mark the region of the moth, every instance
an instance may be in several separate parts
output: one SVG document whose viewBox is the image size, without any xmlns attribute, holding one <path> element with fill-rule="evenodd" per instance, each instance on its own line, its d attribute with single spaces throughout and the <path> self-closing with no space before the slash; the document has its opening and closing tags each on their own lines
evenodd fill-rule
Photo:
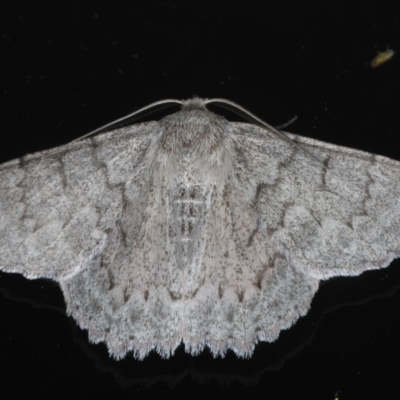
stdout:
<svg viewBox="0 0 400 400">
<path fill-rule="evenodd" d="M 376 68 L 390 60 L 394 55 L 395 54 L 394 50 L 390 49 L 388 49 L 383 52 L 379 52 L 370 63 L 371 67 Z"/>
<path fill-rule="evenodd" d="M 256 124 L 232 122 L 206 109 L 210 103 L 246 110 L 227 100 L 194 98 L 186 101 L 172 100 L 159 103 L 179 103 L 182 109 L 157 121 L 140 123 L 114 129 L 115 125 L 107 125 L 104 133 L 10 161 L 0 166 L 0 270 L 19 273 L 30 279 L 47 277 L 60 283 L 68 312 L 89 335 L 90 342 L 105 342 L 111 356 L 121 360 L 129 351 L 140 360 L 153 350 L 168 358 L 182 342 L 189 353 L 198 354 L 207 346 L 214 356 L 223 356 L 230 348 L 240 357 L 250 357 L 258 341 L 276 341 L 281 330 L 289 328 L 308 311 L 320 281 L 335 276 L 355 276 L 366 270 L 383 268 L 400 255 L 400 161 L 279 131 L 250 114 Z"/>
</svg>

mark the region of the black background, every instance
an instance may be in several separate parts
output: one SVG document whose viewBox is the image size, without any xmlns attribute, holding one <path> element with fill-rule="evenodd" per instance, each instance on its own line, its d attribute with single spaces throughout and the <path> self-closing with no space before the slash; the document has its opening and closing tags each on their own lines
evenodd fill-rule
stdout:
<svg viewBox="0 0 400 400">
<path fill-rule="evenodd" d="M 400 51 L 400 20 L 397 8 L 389 2 L 365 1 L 360 5 L 339 1 L 270 1 L 264 6 L 245 3 L 190 1 L 109 2 L 107 6 L 76 1 L 60 2 L 21 1 L 4 2 L 2 6 L 2 92 L 3 100 L 0 162 L 29 153 L 63 144 L 151 102 L 167 98 L 220 97 L 236 101 L 273 125 L 280 125 L 297 114 L 298 120 L 286 130 L 314 138 L 387 156 L 399 160 L 399 77 L 400 55 L 375 69 L 369 66 L 376 53 L 391 48 Z M 259 343 L 251 360 L 239 360 L 230 352 L 225 359 L 215 359 L 206 351 L 197 357 L 187 355 L 181 345 L 172 359 L 164 360 L 154 353 L 143 361 L 136 361 L 130 354 L 120 362 L 110 359 L 104 344 L 88 344 L 86 331 L 80 330 L 72 319 L 66 316 L 63 297 L 57 284 L 46 280 L 29 281 L 15 274 L 0 273 L 0 375 L 2 392 L 11 388 L 15 397 L 28 390 L 31 395 L 49 396 L 64 394 L 79 399 L 91 399 L 110 392 L 114 398 L 137 398 L 151 395 L 177 397 L 241 395 L 271 399 L 303 398 L 308 399 L 395 399 L 400 394 L 399 361 L 400 259 L 384 270 L 368 272 L 353 278 L 335 278 L 323 283 L 313 301 L 311 311 L 273 344 Z M 230 120 L 240 119 L 228 113 Z"/>
</svg>

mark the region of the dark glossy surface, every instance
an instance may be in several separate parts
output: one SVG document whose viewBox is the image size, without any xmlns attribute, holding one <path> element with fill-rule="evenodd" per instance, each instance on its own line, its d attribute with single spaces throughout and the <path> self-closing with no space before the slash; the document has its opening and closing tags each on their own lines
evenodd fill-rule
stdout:
<svg viewBox="0 0 400 400">
<path fill-rule="evenodd" d="M 245 3 L 228 7 L 224 4 L 205 5 L 199 1 L 189 1 L 187 5 L 158 1 L 132 5 L 86 6 L 77 2 L 40 4 L 23 1 L 3 5 L 3 96 L 1 162 L 32 152 L 63 144 L 151 102 L 166 98 L 221 97 L 236 101 L 271 124 L 279 125 L 297 115 L 299 119 L 286 130 L 317 139 L 380 154 L 400 160 L 398 106 L 400 55 L 373 70 L 369 64 L 378 52 L 390 48 L 400 52 L 399 12 L 387 4 L 370 0 L 362 6 L 328 2 L 269 2 L 267 9 Z M 224 359 L 213 359 L 207 351 L 197 357 L 188 356 L 181 347 L 173 358 L 164 361 L 155 353 L 141 363 L 129 356 L 119 363 L 109 358 L 105 346 L 88 344 L 86 332 L 79 329 L 71 318 L 66 317 L 63 297 L 57 284 L 45 280 L 29 281 L 17 275 L 0 273 L 0 365 L 2 390 L 11 389 L 16 396 L 29 388 L 30 394 L 51 395 L 67 393 L 75 399 L 91 399 L 111 388 L 114 398 L 138 398 L 150 394 L 173 397 L 238 394 L 271 400 L 293 398 L 334 400 L 336 393 L 339 399 L 396 399 L 400 392 L 400 380 L 397 367 L 399 358 L 400 259 L 384 270 L 369 272 L 354 278 L 336 278 L 322 284 L 312 303 L 311 311 L 273 344 L 259 343 L 251 360 L 239 360 L 231 353 Z M 232 120 L 239 120 L 237 116 L 217 110 Z M 146 119 L 160 118 L 167 110 Z"/>
</svg>

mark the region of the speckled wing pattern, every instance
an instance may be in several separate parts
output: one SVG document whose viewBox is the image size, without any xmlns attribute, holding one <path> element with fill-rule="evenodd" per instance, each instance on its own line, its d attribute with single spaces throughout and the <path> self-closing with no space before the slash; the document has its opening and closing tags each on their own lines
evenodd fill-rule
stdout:
<svg viewBox="0 0 400 400">
<path fill-rule="evenodd" d="M 168 358 L 182 341 L 190 354 L 197 354 L 207 345 L 214 355 L 223 355 L 230 348 L 243 357 L 251 356 L 257 341 L 273 341 L 309 309 L 320 280 L 339 275 L 356 275 L 366 270 L 385 267 L 400 254 L 400 162 L 388 158 L 325 143 L 287 133 L 288 142 L 265 128 L 250 124 L 232 123 L 206 109 L 204 100 L 195 98 L 182 103 L 182 110 L 159 121 L 133 125 L 12 161 L 0 166 L 0 270 L 21 273 L 30 279 L 48 277 L 60 282 L 66 301 L 68 313 L 87 331 L 92 342 L 105 341 L 111 355 L 120 359 L 130 350 L 140 360 L 153 349 Z"/>
</svg>

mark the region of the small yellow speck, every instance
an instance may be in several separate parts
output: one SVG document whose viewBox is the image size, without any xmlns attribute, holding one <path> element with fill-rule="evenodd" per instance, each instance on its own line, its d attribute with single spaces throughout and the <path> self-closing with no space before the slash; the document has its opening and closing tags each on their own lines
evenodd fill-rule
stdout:
<svg viewBox="0 0 400 400">
<path fill-rule="evenodd" d="M 379 52 L 371 62 L 370 64 L 372 68 L 375 68 L 386 62 L 391 59 L 394 55 L 395 54 L 394 50 L 390 49 L 388 49 L 383 52 Z"/>
</svg>

